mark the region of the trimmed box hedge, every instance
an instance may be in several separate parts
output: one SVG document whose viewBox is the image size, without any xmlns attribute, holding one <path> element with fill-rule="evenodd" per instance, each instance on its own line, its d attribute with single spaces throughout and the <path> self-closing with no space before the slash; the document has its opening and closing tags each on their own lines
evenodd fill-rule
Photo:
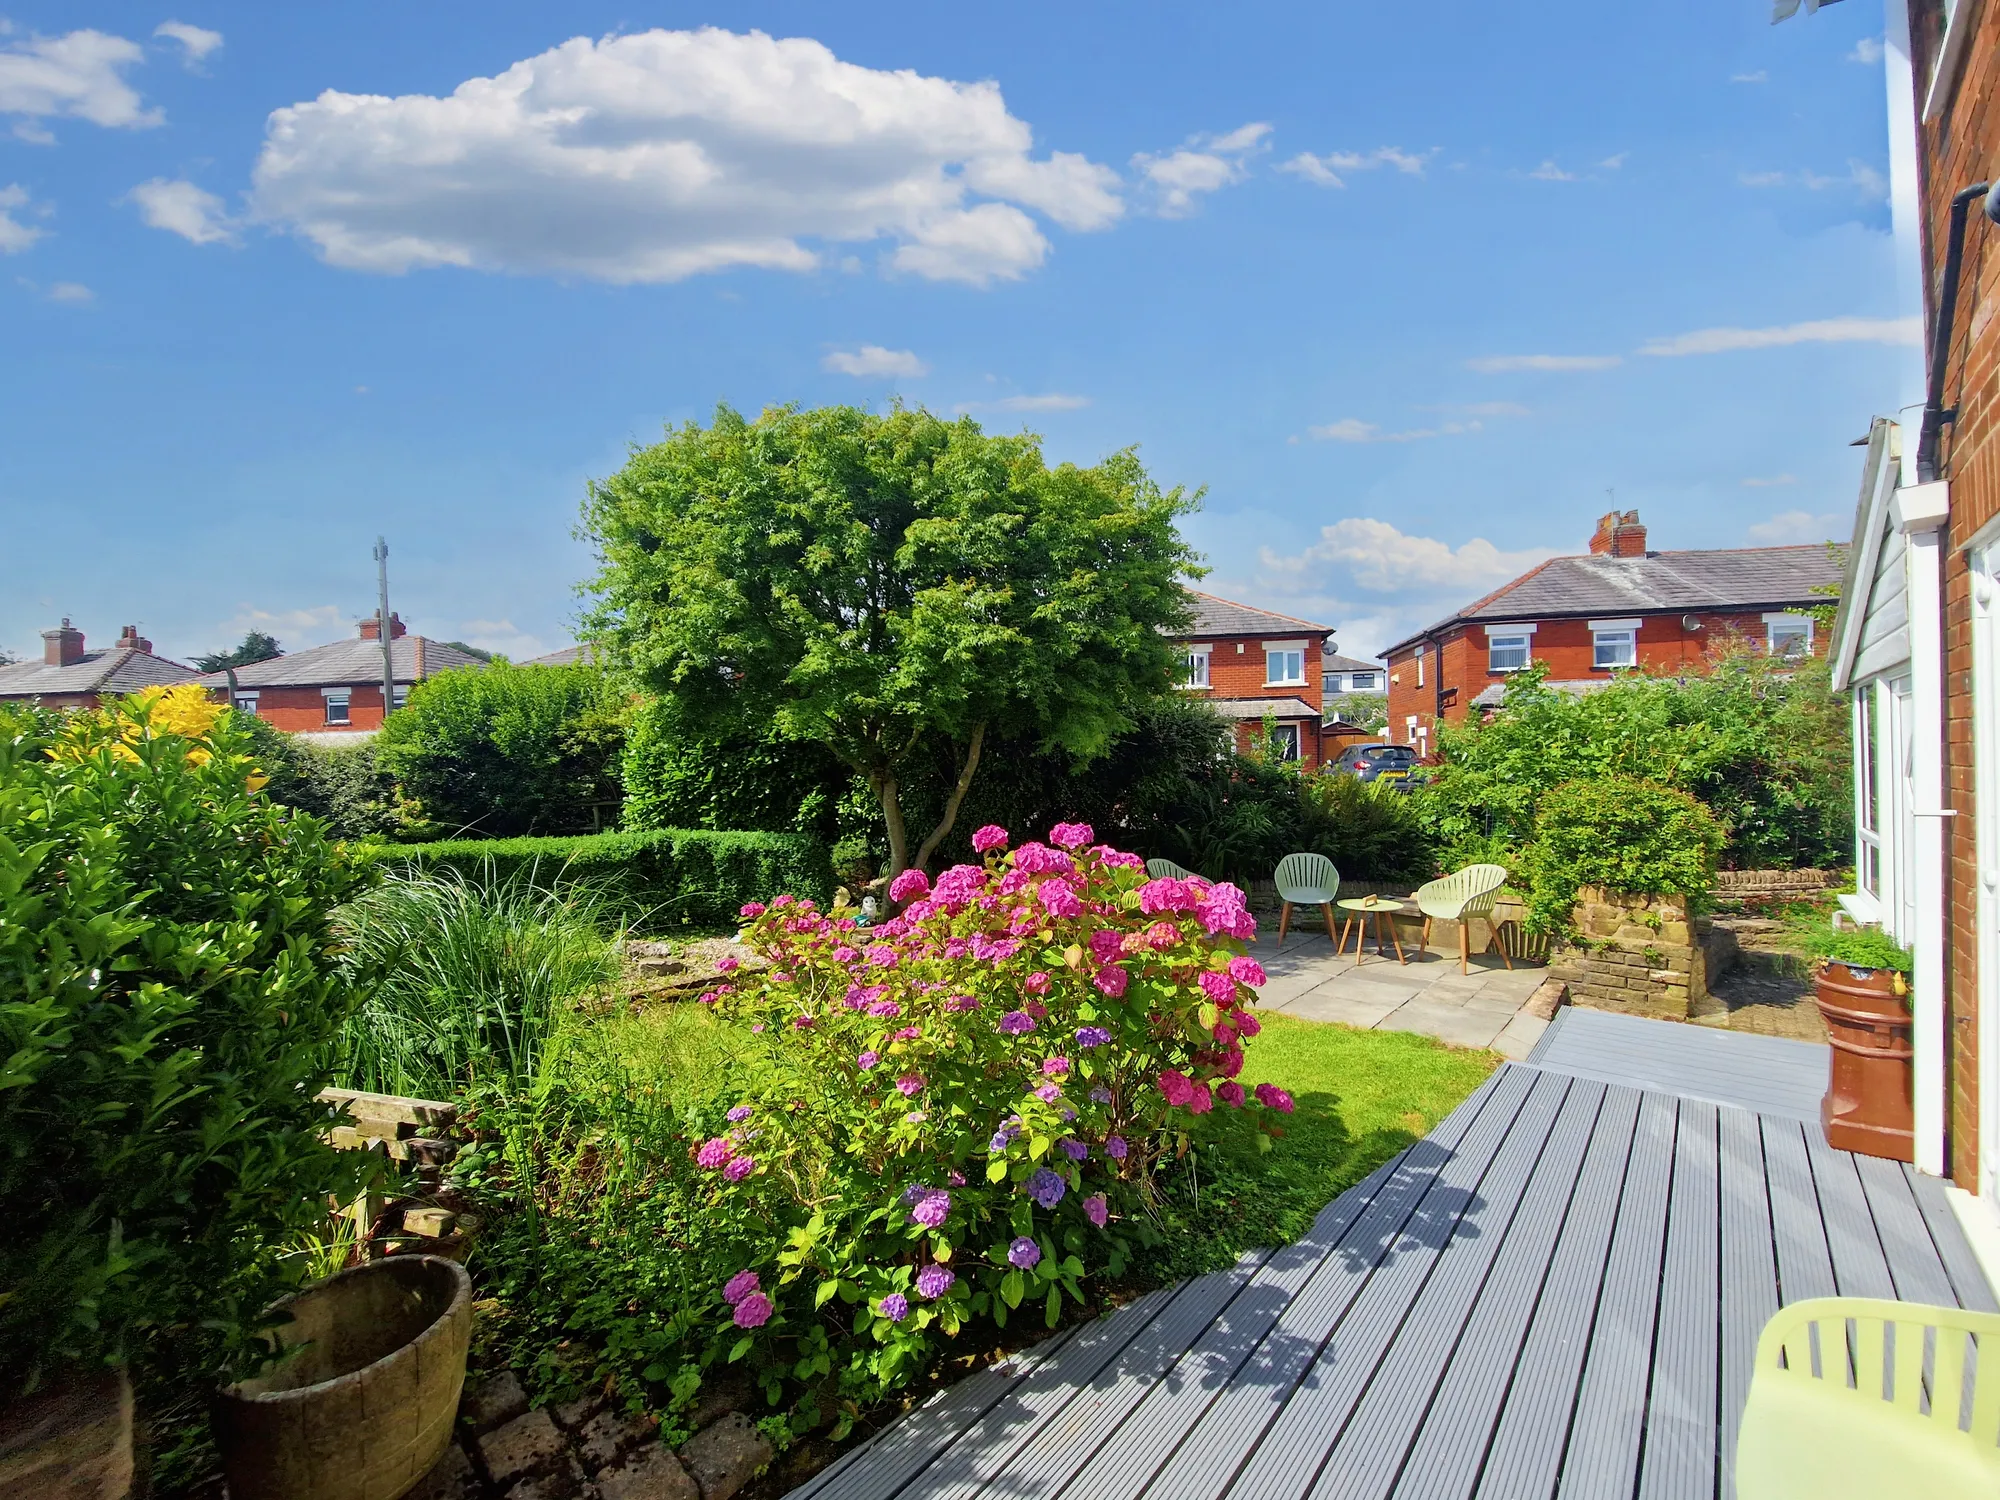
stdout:
<svg viewBox="0 0 2000 1500">
<path fill-rule="evenodd" d="M 611 832 L 593 835 L 445 841 L 422 845 L 377 847 L 376 861 L 422 869 L 453 868 L 470 877 L 490 868 L 501 878 L 532 869 L 534 880 L 552 885 L 586 884 L 596 889 L 625 921 L 638 931 L 669 931 L 687 926 L 734 927 L 743 903 L 786 893 L 826 901 L 834 882 L 828 850 L 816 840 L 795 834 L 671 829 Z"/>
</svg>

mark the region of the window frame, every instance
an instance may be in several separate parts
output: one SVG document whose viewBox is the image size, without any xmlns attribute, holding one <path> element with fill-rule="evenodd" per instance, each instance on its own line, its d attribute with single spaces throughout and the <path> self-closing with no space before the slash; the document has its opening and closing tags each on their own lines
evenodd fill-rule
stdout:
<svg viewBox="0 0 2000 1500">
<path fill-rule="evenodd" d="M 324 710 L 323 721 L 328 728 L 352 725 L 352 689 L 322 689 Z M 336 704 L 339 710 L 339 717 L 335 716 Z"/>
<path fill-rule="evenodd" d="M 1262 643 L 1266 661 L 1264 687 L 1303 687 L 1309 685 L 1306 641 L 1267 640 Z M 1282 677 L 1273 675 L 1274 659 L 1297 660 L 1297 675 Z"/>
<path fill-rule="evenodd" d="M 1302 760 L 1302 734 L 1301 725 L 1295 721 L 1271 725 L 1271 737 L 1274 743 L 1289 743 L 1289 753 L 1280 752 L 1276 758 L 1283 763 L 1296 763 Z"/>
<path fill-rule="evenodd" d="M 1182 648 L 1183 663 L 1188 676 L 1175 685 L 1181 690 L 1206 690 L 1212 686 L 1212 660 L 1213 648 L 1211 644 L 1188 644 Z"/>
<path fill-rule="evenodd" d="M 1639 666 L 1639 658 L 1637 638 L 1642 622 L 1639 618 L 1592 620 L 1588 622 L 1593 639 L 1592 671 L 1611 671 Z M 1629 656 L 1627 660 L 1609 661 L 1604 659 L 1606 645 L 1622 644 L 1629 648 Z"/>
<path fill-rule="evenodd" d="M 1872 680 L 1856 688 L 1853 695 L 1853 734 L 1857 752 L 1855 760 L 1855 796 L 1856 876 L 1857 888 L 1879 903 L 1882 894 L 1881 881 L 1883 850 L 1880 810 L 1880 746 L 1876 731 L 1879 716 L 1875 699 L 1876 685 Z"/>
<path fill-rule="evenodd" d="M 1532 664 L 1533 636 L 1530 631 L 1515 632 L 1491 632 L 1487 636 L 1488 654 L 1487 671 L 1489 675 L 1499 675 L 1525 670 Z M 1502 663 L 1498 658 L 1501 650 L 1518 651 L 1520 659 L 1516 662 Z"/>
<path fill-rule="evenodd" d="M 1348 692 L 1375 692 L 1381 690 L 1377 683 L 1378 673 L 1369 670 L 1368 672 L 1352 672 L 1348 674 Z"/>
<path fill-rule="evenodd" d="M 1793 612 L 1771 612 L 1763 615 L 1766 631 L 1766 655 L 1788 660 L 1804 660 L 1812 657 L 1814 645 L 1814 621 L 1810 615 Z M 1787 639 L 1802 637 L 1802 645 L 1797 653 L 1778 651 L 1777 646 L 1781 629 Z"/>
</svg>

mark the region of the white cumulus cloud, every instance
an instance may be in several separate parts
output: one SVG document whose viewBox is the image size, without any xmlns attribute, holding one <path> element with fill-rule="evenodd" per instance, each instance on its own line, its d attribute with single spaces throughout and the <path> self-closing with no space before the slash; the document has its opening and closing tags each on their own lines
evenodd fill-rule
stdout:
<svg viewBox="0 0 2000 1500">
<path fill-rule="evenodd" d="M 1751 541 L 1767 545 L 1793 545 L 1836 539 L 1842 524 L 1838 514 L 1814 515 L 1802 510 L 1790 510 L 1748 527 L 1747 534 Z"/>
<path fill-rule="evenodd" d="M 154 178 L 133 188 L 127 196 L 137 206 L 146 225 L 177 234 L 195 244 L 238 243 L 238 223 L 228 214 L 221 199 L 188 181 Z"/>
<path fill-rule="evenodd" d="M 1344 173 L 1374 170 L 1386 166 L 1406 175 L 1423 176 L 1428 158 L 1436 152 L 1410 153 L 1392 145 L 1365 152 L 1333 152 L 1318 156 L 1308 152 L 1301 153 L 1279 164 L 1277 170 L 1297 175 L 1318 185 L 1337 188 L 1345 186 Z"/>
<path fill-rule="evenodd" d="M 920 377 L 928 373 L 928 366 L 911 350 L 892 350 L 879 345 L 865 344 L 855 350 L 829 352 L 822 361 L 822 368 L 830 372 L 865 378 L 880 377 Z"/>
<path fill-rule="evenodd" d="M 26 250 L 44 235 L 44 230 L 22 222 L 14 216 L 14 211 L 30 206 L 30 196 L 25 188 L 18 184 L 11 184 L 0 189 L 0 254 L 13 254 Z"/>
<path fill-rule="evenodd" d="M 1561 372 L 1600 370 L 1614 367 L 1622 364 L 1622 355 L 1575 355 L 1529 354 L 1479 357 L 1466 360 L 1466 368 L 1478 373 L 1504 373 L 1524 371 Z"/>
<path fill-rule="evenodd" d="M 1373 423 L 1350 417 L 1327 424 L 1308 427 L 1308 435 L 1317 440 L 1356 444 L 1377 443 L 1403 443 L 1443 436 L 1460 435 L 1480 431 L 1482 424 L 1478 421 L 1440 423 L 1435 427 L 1393 431 L 1388 431 Z"/>
<path fill-rule="evenodd" d="M 24 139 L 45 145 L 54 139 L 42 121 L 71 116 L 108 128 L 146 128 L 160 124 L 165 116 L 157 108 L 147 109 L 123 73 L 143 61 L 144 50 L 137 42 L 91 29 L 81 29 L 59 36 L 32 35 L 21 40 L 0 42 L 0 114 L 19 116 L 13 132 Z"/>
<path fill-rule="evenodd" d="M 1247 176 L 1249 159 L 1267 148 L 1266 138 L 1273 128 L 1266 122 L 1253 122 L 1221 135 L 1196 135 L 1174 151 L 1156 154 L 1137 153 L 1130 163 L 1153 192 L 1156 212 L 1165 218 L 1185 217 L 1197 211 L 1198 197 L 1241 181 Z"/>
<path fill-rule="evenodd" d="M 1116 172 L 1068 152 L 1035 159 L 1030 125 L 1009 113 L 999 87 L 848 64 L 816 40 L 707 29 L 574 39 L 440 96 L 327 93 L 273 112 L 253 178 L 256 216 L 304 237 L 337 267 L 388 274 L 435 266 L 587 277 L 618 283 L 659 282 L 740 266 L 803 272 L 842 257 L 833 247 L 885 242 L 891 270 L 977 285 L 1022 275 L 1044 262 L 1051 245 L 1031 212 L 1069 230 L 1103 229 L 1123 213 Z"/>
<path fill-rule="evenodd" d="M 94 301 L 96 294 L 85 284 L 69 281 L 60 281 L 51 285 L 47 293 L 48 299 L 55 302 L 76 305 L 86 305 Z"/>
<path fill-rule="evenodd" d="M 176 42 L 183 48 L 185 64 L 191 68 L 222 46 L 224 39 L 221 33 L 179 21 L 169 20 L 157 26 L 152 34 L 157 38 L 163 38 Z"/>
<path fill-rule="evenodd" d="M 1640 354 L 1662 357 L 1688 356 L 1811 343 L 1861 342 L 1900 345 L 1920 345 L 1923 336 L 1916 317 L 1896 318 L 1841 317 L 1758 329 L 1719 327 L 1650 340 L 1639 349 Z"/>
<path fill-rule="evenodd" d="M 1857 41 L 1854 47 L 1846 56 L 1849 61 L 1867 65 L 1880 64 L 1884 55 L 1884 45 L 1881 39 L 1870 37 L 1864 37 Z"/>
<path fill-rule="evenodd" d="M 1743 487 L 1761 488 L 1789 486 L 1797 482 L 1796 477 L 1789 473 L 1782 473 L 1777 475 L 1761 477 L 1746 477 L 1739 481 Z"/>
</svg>

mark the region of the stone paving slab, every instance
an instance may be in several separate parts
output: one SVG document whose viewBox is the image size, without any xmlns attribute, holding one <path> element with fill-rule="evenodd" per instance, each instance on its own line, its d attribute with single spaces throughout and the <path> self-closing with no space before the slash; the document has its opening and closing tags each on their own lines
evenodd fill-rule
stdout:
<svg viewBox="0 0 2000 1500">
<path fill-rule="evenodd" d="M 1257 956 L 1270 978 L 1259 995 L 1262 1008 L 1316 1021 L 1341 1023 L 1364 1029 L 1400 1030 L 1430 1035 L 1453 1045 L 1501 1050 L 1509 1058 L 1525 1058 L 1547 1023 L 1522 1011 L 1545 977 L 1543 968 L 1518 961 L 1510 971 L 1497 954 L 1474 955 L 1468 972 L 1461 972 L 1457 952 L 1405 944 L 1406 963 L 1367 950 L 1357 964 L 1352 944 L 1339 956 L 1324 934 L 1291 935 L 1281 950 L 1273 941 L 1259 942 Z"/>
</svg>

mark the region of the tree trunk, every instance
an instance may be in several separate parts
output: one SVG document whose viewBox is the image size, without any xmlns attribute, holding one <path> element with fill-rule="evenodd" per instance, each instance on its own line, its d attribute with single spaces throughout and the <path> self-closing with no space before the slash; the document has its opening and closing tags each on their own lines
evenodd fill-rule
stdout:
<svg viewBox="0 0 2000 1500">
<path fill-rule="evenodd" d="M 915 857 L 914 864 L 918 869 L 926 869 L 929 859 L 943 839 L 952 829 L 980 759 L 986 726 L 983 722 L 974 726 L 960 774 L 937 825 L 924 840 Z"/>
<path fill-rule="evenodd" d="M 898 779 L 890 772 L 871 771 L 868 778 L 882 806 L 890 848 L 890 866 L 887 877 L 892 880 L 908 866 L 908 837 L 900 804 Z"/>
</svg>

